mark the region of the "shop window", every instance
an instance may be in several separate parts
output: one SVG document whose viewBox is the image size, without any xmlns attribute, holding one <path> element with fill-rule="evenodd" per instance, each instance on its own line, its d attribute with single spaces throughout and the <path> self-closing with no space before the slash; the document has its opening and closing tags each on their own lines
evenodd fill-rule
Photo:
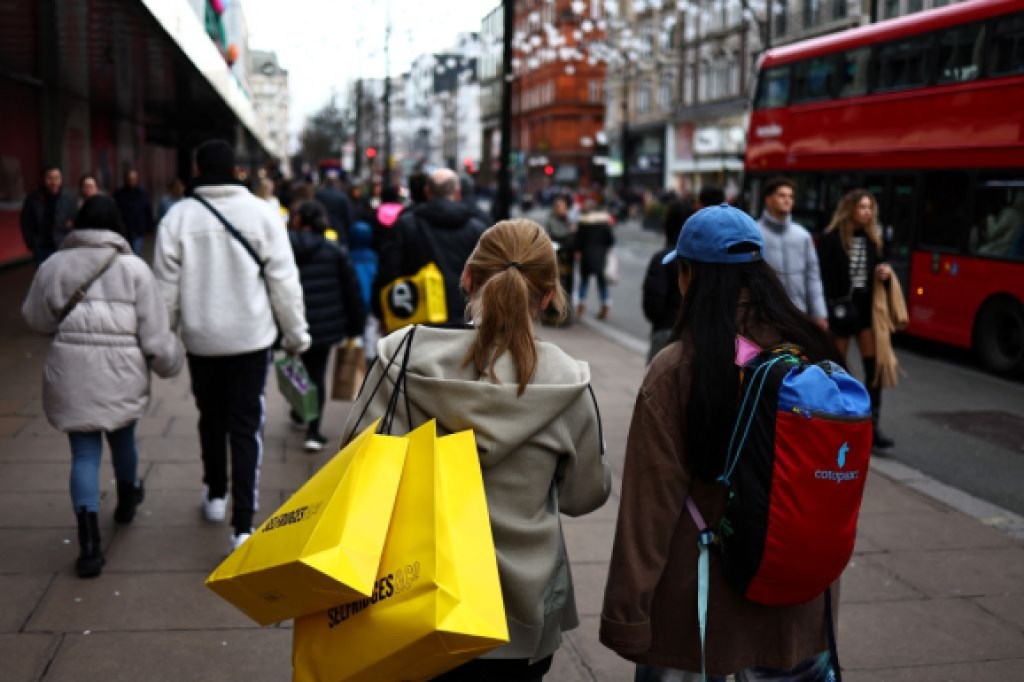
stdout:
<svg viewBox="0 0 1024 682">
<path fill-rule="evenodd" d="M 937 41 L 937 82 L 943 83 L 975 80 L 979 76 L 984 38 L 984 27 L 980 24 L 948 30 L 939 35 Z"/>
<path fill-rule="evenodd" d="M 974 214 L 969 236 L 969 250 L 979 255 L 1018 260 L 1024 260 L 1024 173 L 1013 173 L 1004 175 L 981 178 L 976 188 Z"/>
<path fill-rule="evenodd" d="M 804 28 L 810 28 L 818 25 L 821 21 L 821 0 L 803 0 L 803 24 Z"/>
<path fill-rule="evenodd" d="M 991 43 L 988 51 L 990 56 L 989 67 L 989 75 L 996 76 L 1010 75 L 1024 72 L 1024 14 L 1017 14 L 1000 18 L 995 24 Z"/>
</svg>

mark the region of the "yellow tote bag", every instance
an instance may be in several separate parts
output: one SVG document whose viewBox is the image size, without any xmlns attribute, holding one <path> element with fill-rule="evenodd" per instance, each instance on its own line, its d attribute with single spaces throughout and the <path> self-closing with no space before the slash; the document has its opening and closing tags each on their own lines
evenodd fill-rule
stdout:
<svg viewBox="0 0 1024 682">
<path fill-rule="evenodd" d="M 376 579 L 409 443 L 406 438 L 376 434 L 379 421 L 373 423 L 326 464 L 210 575 L 205 584 L 262 626 L 325 609 L 342 602 L 369 596 L 375 592 Z"/>
<path fill-rule="evenodd" d="M 444 276 L 435 263 L 431 262 L 410 277 L 401 277 L 396 279 L 382 289 L 380 294 L 384 325 L 388 333 L 411 324 L 438 324 L 446 322 L 448 318 L 444 280 Z"/>
<path fill-rule="evenodd" d="M 387 682 L 427 680 L 509 641 L 489 517 L 474 437 L 470 430 L 436 439 L 435 423 L 430 421 L 409 434 L 408 454 L 374 593 L 368 598 L 341 603 L 331 609 L 295 620 L 293 636 L 293 682 Z"/>
</svg>

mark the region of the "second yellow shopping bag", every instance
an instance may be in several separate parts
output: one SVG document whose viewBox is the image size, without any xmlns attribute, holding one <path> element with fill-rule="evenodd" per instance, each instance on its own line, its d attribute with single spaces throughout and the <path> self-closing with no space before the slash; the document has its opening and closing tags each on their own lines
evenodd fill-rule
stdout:
<svg viewBox="0 0 1024 682">
<path fill-rule="evenodd" d="M 340 602 L 374 595 L 378 570 L 406 456 L 407 438 L 376 434 L 379 422 L 374 422 L 327 463 L 209 576 L 207 585 L 262 626 L 328 608 Z"/>
<path fill-rule="evenodd" d="M 473 434 L 469 430 L 437 439 L 435 422 L 430 421 L 409 434 L 407 458 L 375 587 L 371 596 L 341 603 L 326 611 L 296 619 L 293 637 L 293 682 L 388 682 L 426 680 L 508 642 L 508 633 L 480 466 Z"/>
</svg>

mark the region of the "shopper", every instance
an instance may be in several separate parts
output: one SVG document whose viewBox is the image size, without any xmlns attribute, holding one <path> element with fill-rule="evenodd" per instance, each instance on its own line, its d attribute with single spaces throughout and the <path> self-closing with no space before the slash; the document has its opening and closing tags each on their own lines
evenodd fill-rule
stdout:
<svg viewBox="0 0 1024 682">
<path fill-rule="evenodd" d="M 682 303 L 682 298 L 678 288 L 678 264 L 674 261 L 667 264 L 663 263 L 665 256 L 674 249 L 683 225 L 695 211 L 692 201 L 677 199 L 668 205 L 663 226 L 666 242 L 665 247 L 654 254 L 649 262 L 643 284 L 642 297 L 642 305 L 645 317 L 651 324 L 650 344 L 647 359 L 648 365 L 667 344 L 677 320 Z"/>
<path fill-rule="evenodd" d="M 698 602 L 698 528 L 685 506 L 689 496 L 711 528 L 719 528 L 729 490 L 719 482 L 739 408 L 740 368 L 736 366 L 737 334 L 766 349 L 785 341 L 799 345 L 812 361 L 839 358 L 828 334 L 795 308 L 772 269 L 762 260 L 763 242 L 757 225 L 747 214 L 728 206 L 711 206 L 696 213 L 685 223 L 675 249 L 666 258 L 679 263 L 678 286 L 684 301 L 669 344 L 651 363 L 638 394 L 627 441 L 618 522 L 608 577 L 600 628 L 601 642 L 638 665 L 635 680 L 657 682 L 700 680 L 703 660 L 710 680 L 721 682 L 732 673 L 738 681 L 775 680 L 826 682 L 829 669 L 823 596 L 797 606 L 768 607 L 747 600 L 726 581 L 717 553 L 711 553 L 706 656 L 702 656 L 701 639 L 695 608 Z"/>
<path fill-rule="evenodd" d="M 582 318 L 586 311 L 586 302 L 590 279 L 596 279 L 601 303 L 598 319 L 606 319 L 609 314 L 612 301 L 605 273 L 609 252 L 616 242 L 612 229 L 613 219 L 603 207 L 603 200 L 599 194 L 587 199 L 577 225 L 576 239 L 575 243 L 579 259 L 580 279 L 578 292 L 577 317 Z"/>
<path fill-rule="evenodd" d="M 873 195 L 866 190 L 856 189 L 843 196 L 819 245 L 824 294 L 828 304 L 829 326 L 840 352 L 845 361 L 851 339 L 855 340 L 861 356 L 865 379 L 871 397 L 874 428 L 874 448 L 887 449 L 893 447 L 894 441 L 883 433 L 879 427 L 881 403 L 881 388 L 875 380 L 876 358 L 876 341 L 873 330 L 872 307 L 876 282 L 880 281 L 886 286 L 892 274 L 891 268 L 884 260 L 884 242 L 877 221 L 877 204 Z"/>
<path fill-rule="evenodd" d="M 142 255 L 145 238 L 154 231 L 155 225 L 152 206 L 148 193 L 140 186 L 139 172 L 135 169 L 125 170 L 123 186 L 115 192 L 113 196 L 121 213 L 135 255 Z"/>
<path fill-rule="evenodd" d="M 558 514 L 578 516 L 600 507 L 610 494 L 610 471 L 602 454 L 600 419 L 590 389 L 589 365 L 571 358 L 554 345 L 536 340 L 534 325 L 539 313 L 552 303 L 565 313 L 565 294 L 559 286 L 555 253 L 542 228 L 531 221 L 503 221 L 486 231 L 465 266 L 460 282 L 467 293 L 474 327 L 458 329 L 414 328 L 405 384 L 411 415 L 406 413 L 404 398 L 395 419 L 412 427 L 436 417 L 439 433 L 473 429 L 479 451 L 511 643 L 435 679 L 447 682 L 490 680 L 539 681 L 549 668 L 563 632 L 579 625 Z M 385 413 L 391 390 L 365 391 L 353 407 L 345 434 L 356 432 Z M 393 386 L 401 369 L 401 361 L 384 370 L 410 330 L 404 328 L 381 340 L 378 358 L 364 386 L 375 386 L 385 370 Z"/>
<path fill-rule="evenodd" d="M 59 248 L 63 240 L 73 228 L 78 205 L 74 196 L 63 190 L 63 175 L 59 168 L 52 166 L 44 170 L 40 187 L 28 194 L 25 198 L 20 216 L 20 225 L 25 246 L 31 252 L 36 265 L 41 264 Z"/>
<path fill-rule="evenodd" d="M 304 447 L 307 452 L 317 452 L 323 449 L 327 441 L 321 430 L 322 415 L 327 390 L 325 378 L 332 347 L 341 340 L 362 336 L 365 323 L 365 309 L 361 288 L 348 253 L 345 248 L 325 238 L 324 234 L 328 227 L 326 209 L 316 201 L 305 201 L 291 214 L 289 237 L 299 273 L 311 341 L 311 345 L 301 356 L 303 364 L 316 387 L 319 405 L 318 416 L 307 424 Z"/>
<path fill-rule="evenodd" d="M 180 331 L 187 352 L 192 389 L 200 415 L 199 431 L 206 489 L 201 502 L 203 516 L 212 523 L 225 520 L 228 490 L 228 441 L 231 453 L 232 547 L 237 547 L 249 537 L 259 500 L 259 469 L 263 448 L 264 394 L 272 346 L 280 333 L 283 350 L 298 355 L 310 346 L 298 273 L 286 232 L 270 204 L 252 195 L 234 176 L 235 157 L 230 144 L 215 139 L 202 144 L 195 154 L 199 175 L 192 183 L 192 196 L 173 205 L 159 227 L 153 268 L 170 313 L 171 328 Z"/>
<path fill-rule="evenodd" d="M 180 372 L 184 357 L 178 341 L 169 329 L 166 310 L 150 268 L 131 252 L 114 200 L 101 194 L 86 200 L 76 219 L 75 229 L 63 242 L 59 251 L 38 269 L 21 312 L 30 326 L 38 332 L 55 335 L 46 363 L 43 392 L 43 408 L 51 425 L 68 434 L 72 452 L 70 487 L 73 508 L 77 517 L 80 554 L 76 562 L 76 572 L 81 578 L 98 576 L 104 564 L 98 518 L 100 502 L 99 477 L 104 435 L 111 450 L 116 482 L 117 502 L 113 518 L 120 524 L 131 523 L 145 494 L 138 472 L 138 456 L 135 437 L 136 422 L 145 415 L 149 399 L 150 369 L 165 378 Z"/>
</svg>

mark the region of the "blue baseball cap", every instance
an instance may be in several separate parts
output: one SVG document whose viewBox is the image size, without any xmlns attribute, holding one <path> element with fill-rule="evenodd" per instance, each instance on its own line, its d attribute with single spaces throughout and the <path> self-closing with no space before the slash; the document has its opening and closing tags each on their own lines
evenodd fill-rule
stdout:
<svg viewBox="0 0 1024 682">
<path fill-rule="evenodd" d="M 761 260 L 764 247 L 764 242 L 759 227 L 748 214 L 723 202 L 722 205 L 705 207 L 691 216 L 684 224 L 675 249 L 664 257 L 662 263 L 667 264 L 679 258 L 700 262 L 717 263 L 743 263 Z M 756 250 L 731 253 L 729 249 L 741 243 L 751 243 L 757 246 Z"/>
</svg>

